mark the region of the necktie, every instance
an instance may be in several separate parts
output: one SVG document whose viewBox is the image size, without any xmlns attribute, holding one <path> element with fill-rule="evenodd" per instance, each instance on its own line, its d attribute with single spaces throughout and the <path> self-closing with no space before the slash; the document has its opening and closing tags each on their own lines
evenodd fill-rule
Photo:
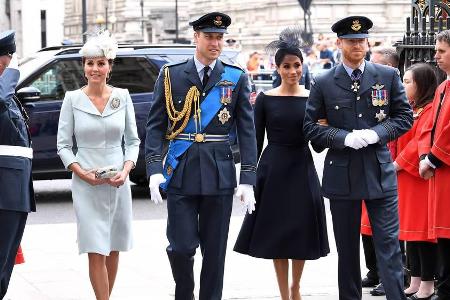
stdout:
<svg viewBox="0 0 450 300">
<path fill-rule="evenodd" d="M 209 66 L 205 66 L 203 69 L 203 78 L 202 83 L 203 89 L 204 89 L 209 79 L 209 77 L 208 73 L 210 69 L 210 67 Z"/>
<path fill-rule="evenodd" d="M 353 71 L 351 75 L 352 82 L 353 81 L 359 81 L 362 75 L 362 73 L 360 69 L 358 68 L 354 70 Z"/>
</svg>

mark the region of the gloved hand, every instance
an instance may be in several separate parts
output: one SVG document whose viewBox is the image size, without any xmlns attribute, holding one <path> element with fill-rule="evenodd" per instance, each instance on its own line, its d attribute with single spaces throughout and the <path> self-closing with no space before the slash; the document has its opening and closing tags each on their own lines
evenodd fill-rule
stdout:
<svg viewBox="0 0 450 300">
<path fill-rule="evenodd" d="M 12 56 L 12 57 L 7 67 L 8 68 L 14 69 L 18 70 L 18 60 L 17 55 L 15 52 Z"/>
<path fill-rule="evenodd" d="M 151 200 L 156 204 L 163 203 L 161 194 L 159 190 L 160 184 L 165 183 L 166 181 L 165 177 L 160 173 L 152 175 L 151 175 L 149 179 L 149 185 Z"/>
<path fill-rule="evenodd" d="M 352 148 L 356 150 L 360 149 L 367 146 L 369 144 L 360 136 L 361 135 L 354 132 L 351 132 L 347 134 L 344 141 L 344 145 L 348 147 Z"/>
<path fill-rule="evenodd" d="M 378 135 L 374 130 L 370 129 L 364 129 L 360 130 L 353 130 L 353 132 L 357 134 L 365 140 L 368 144 L 372 144 L 377 143 L 380 139 Z"/>
<path fill-rule="evenodd" d="M 235 198 L 241 201 L 245 207 L 248 213 L 251 214 L 255 209 L 255 205 L 256 201 L 255 200 L 253 186 L 248 184 L 239 184 L 237 188 L 235 189 L 234 198 Z"/>
</svg>

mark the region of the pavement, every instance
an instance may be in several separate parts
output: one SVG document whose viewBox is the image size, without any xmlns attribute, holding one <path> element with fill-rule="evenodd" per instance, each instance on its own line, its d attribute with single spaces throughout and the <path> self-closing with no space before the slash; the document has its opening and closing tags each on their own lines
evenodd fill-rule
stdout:
<svg viewBox="0 0 450 300">
<path fill-rule="evenodd" d="M 76 223 L 68 223 L 27 225 L 22 243 L 25 255 L 26 262 L 15 267 L 6 299 L 17 300 L 80 300 L 95 299 L 90 284 L 88 273 L 87 255 L 78 255 L 76 241 Z M 166 219 L 154 219 L 152 220 L 137 220 L 133 222 L 134 246 L 131 251 L 121 253 L 118 277 L 110 300 L 131 300 L 150 299 L 160 300 L 173 299 L 174 285 L 168 260 L 165 251 L 167 244 L 165 233 Z M 257 259 L 233 252 L 232 249 L 243 219 L 239 204 L 235 202 L 233 215 L 231 219 L 223 294 L 223 299 L 279 299 L 277 284 L 271 260 Z M 327 214 L 331 252 L 328 256 L 314 261 L 307 261 L 305 267 L 301 282 L 302 299 L 307 300 L 315 299 L 320 300 L 338 299 L 337 278 L 337 255 L 334 243 L 329 211 Z M 196 282 L 198 283 L 201 265 L 201 257 L 198 250 L 195 266 Z M 382 300 L 386 297 L 373 297 L 369 295 L 369 289 L 363 289 L 363 300 L 374 299 Z M 363 257 L 361 257 L 362 272 L 365 271 Z M 151 210 L 154 204 L 149 201 L 148 206 Z M 198 285 L 195 292 L 198 296 Z"/>
<path fill-rule="evenodd" d="M 59 202 L 54 198 L 63 198 L 70 199 L 70 181 L 52 181 L 36 182 L 35 189 L 37 193 L 38 212 L 30 214 L 23 238 L 22 245 L 26 262 L 15 267 L 6 300 L 88 300 L 95 299 L 89 280 L 87 254 L 79 255 L 76 240 L 76 225 L 70 200 Z M 148 199 L 148 190 L 133 188 L 133 224 L 134 246 L 131 251 L 121 253 L 117 278 L 110 300 L 174 300 L 174 285 L 170 267 L 165 250 L 168 243 L 165 235 L 166 221 L 166 203 L 157 206 Z M 280 298 L 272 261 L 254 258 L 233 252 L 233 247 L 243 220 L 244 211 L 240 203 L 234 202 L 230 225 L 223 291 L 223 300 L 263 300 Z M 326 213 L 330 246 L 330 253 L 326 257 L 306 262 L 301 282 L 302 300 L 338 300 L 337 275 L 337 265 L 338 259 L 334 240 L 328 200 L 325 200 Z M 195 293 L 198 300 L 198 286 L 201 267 L 201 254 L 198 250 L 195 259 L 195 276 L 196 286 Z M 318 154 L 312 152 L 319 177 L 322 173 L 324 153 Z M 374 297 L 369 294 L 370 289 L 363 289 L 363 300 L 385 300 L 385 297 Z M 367 273 L 361 244 L 361 273 Z"/>
</svg>

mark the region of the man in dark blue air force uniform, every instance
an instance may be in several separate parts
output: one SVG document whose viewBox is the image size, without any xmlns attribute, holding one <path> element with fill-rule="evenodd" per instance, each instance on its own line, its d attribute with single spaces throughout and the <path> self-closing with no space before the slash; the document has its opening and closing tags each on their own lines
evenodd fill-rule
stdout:
<svg viewBox="0 0 450 300">
<path fill-rule="evenodd" d="M 5 296 L 13 268 L 17 251 L 23 234 L 28 212 L 35 210 L 31 173 L 32 148 L 30 138 L 26 124 L 27 116 L 20 103 L 14 96 L 16 86 L 19 79 L 19 74 L 15 50 L 14 31 L 7 31 L 0 34 L 0 300 Z"/>
<path fill-rule="evenodd" d="M 256 143 L 252 109 L 249 99 L 250 90 L 247 76 L 242 69 L 225 63 L 218 59 L 224 43 L 223 36 L 231 22 L 230 17 L 223 13 L 214 12 L 205 15 L 189 24 L 193 26 L 196 48 L 194 57 L 182 62 L 170 64 L 162 68 L 154 89 L 154 103 L 151 108 L 147 125 L 146 146 L 146 159 L 151 199 L 156 203 L 161 202 L 160 186 L 167 191 L 168 220 L 167 225 L 167 235 L 169 242 L 167 252 L 176 284 L 175 300 L 193 299 L 194 281 L 193 267 L 195 250 L 199 244 L 203 257 L 202 269 L 200 279 L 200 300 L 220 300 L 222 293 L 224 264 L 228 232 L 233 199 L 233 193 L 243 201 L 250 213 L 254 208 L 254 199 L 253 188 L 256 178 Z M 237 187 L 236 173 L 229 141 L 229 134 L 233 124 L 236 125 L 241 157 L 240 183 Z M 162 154 L 163 142 L 168 139 L 170 143 L 164 166 Z"/>
<path fill-rule="evenodd" d="M 338 254 L 339 300 L 361 299 L 362 295 L 359 252 L 360 239 L 361 199 L 365 200 L 373 232 L 373 236 L 380 276 L 386 290 L 387 299 L 397 300 L 404 299 L 402 263 L 398 240 L 398 222 L 396 173 L 386 143 L 397 138 L 411 128 L 413 120 L 411 109 L 407 101 L 397 69 L 369 62 L 364 60 L 368 48 L 367 43 L 368 31 L 372 26 L 372 21 L 365 17 L 353 16 L 338 21 L 331 27 L 338 37 L 338 46 L 342 51 L 343 63 L 322 74 L 312 84 L 304 122 L 304 130 L 307 137 L 316 146 L 329 149 L 325 159 L 322 186 L 323 194 L 330 199 L 334 231 Z"/>
</svg>

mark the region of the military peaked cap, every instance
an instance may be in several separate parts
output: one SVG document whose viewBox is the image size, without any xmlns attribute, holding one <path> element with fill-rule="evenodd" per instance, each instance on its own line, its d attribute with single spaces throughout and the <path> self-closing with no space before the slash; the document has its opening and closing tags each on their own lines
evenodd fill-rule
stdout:
<svg viewBox="0 0 450 300">
<path fill-rule="evenodd" d="M 227 33 L 227 28 L 231 23 L 231 18 L 227 15 L 223 13 L 217 12 L 212 12 L 202 16 L 196 20 L 189 23 L 189 25 L 193 26 L 194 31 L 199 31 L 213 33 Z"/>
<path fill-rule="evenodd" d="M 335 32 L 339 38 L 346 38 L 350 39 L 355 38 L 366 38 L 370 36 L 368 30 L 373 27 L 373 22 L 369 18 L 362 16 L 351 16 L 340 20 L 333 24 L 331 28 L 333 32 Z"/>
<path fill-rule="evenodd" d="M 8 54 L 12 54 L 16 52 L 16 48 L 14 36 L 15 36 L 15 32 L 11 30 L 7 30 L 9 31 L 1 32 L 0 35 L 0 56 L 6 55 Z"/>
</svg>

